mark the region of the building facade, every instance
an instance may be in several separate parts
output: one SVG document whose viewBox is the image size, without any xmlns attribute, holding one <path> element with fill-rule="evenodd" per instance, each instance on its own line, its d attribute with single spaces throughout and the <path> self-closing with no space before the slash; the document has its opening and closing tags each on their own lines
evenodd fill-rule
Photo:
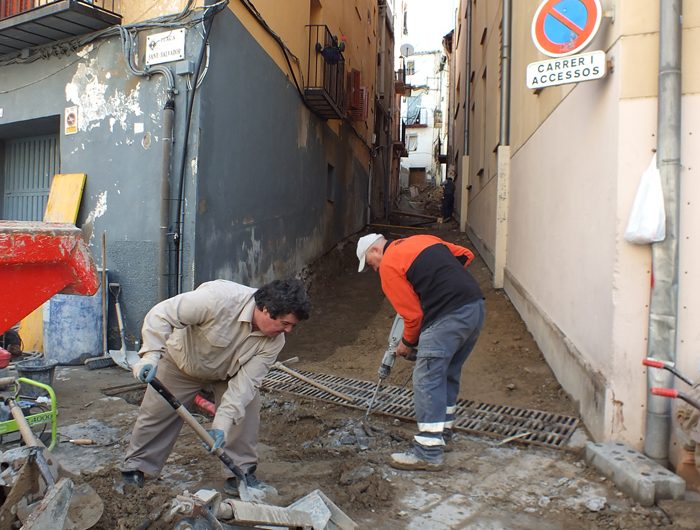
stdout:
<svg viewBox="0 0 700 530">
<path fill-rule="evenodd" d="M 532 24 L 540 6 L 550 10 L 552 2 L 495 0 L 461 1 L 450 53 L 452 84 L 448 157 L 457 170 L 456 208 L 462 225 L 493 272 L 494 286 L 504 288 L 533 335 L 562 386 L 579 405 L 581 416 L 595 440 L 621 440 L 659 460 L 678 458 L 669 399 L 650 395 L 649 387 L 675 385 L 661 370 L 647 369 L 641 362 L 648 356 L 669 360 L 693 379 L 698 379 L 700 339 L 693 324 L 700 316 L 700 254 L 693 242 L 700 224 L 694 202 L 700 198 L 700 188 L 693 177 L 698 155 L 694 131 L 700 106 L 700 79 L 694 56 L 699 49 L 700 5 L 690 2 L 675 1 L 603 2 L 600 26 L 583 52 L 604 51 L 607 74 L 601 79 L 528 89 L 527 65 L 547 59 L 533 43 Z M 656 151 L 663 183 L 667 218 L 666 241 L 652 245 L 633 245 L 623 238 L 640 179 Z"/>
<path fill-rule="evenodd" d="M 378 152 L 391 150 L 392 97 L 382 98 L 393 79 L 393 65 L 389 63 L 380 81 L 376 58 L 394 56 L 384 1 L 360 0 L 339 3 L 316 0 L 200 2 L 190 0 L 76 1 L 65 10 L 65 1 L 20 6 L 17 12 L 0 14 L 0 212 L 2 219 L 41 220 L 51 179 L 56 173 L 85 173 L 87 177 L 77 224 L 82 227 L 99 264 L 101 234 L 106 233 L 106 264 L 111 280 L 121 284 L 130 344 L 138 336 L 143 315 L 158 300 L 192 288 L 209 279 L 224 278 L 252 285 L 295 274 L 342 239 L 362 228 L 368 220 L 371 178 L 387 186 L 389 162 L 375 163 Z"/>
</svg>

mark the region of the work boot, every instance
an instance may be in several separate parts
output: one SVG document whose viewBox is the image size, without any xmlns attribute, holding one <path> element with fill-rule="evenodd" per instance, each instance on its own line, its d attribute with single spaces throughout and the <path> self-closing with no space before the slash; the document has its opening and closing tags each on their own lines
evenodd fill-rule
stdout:
<svg viewBox="0 0 700 530">
<path fill-rule="evenodd" d="M 420 458 L 412 452 L 405 452 L 403 453 L 393 453 L 389 460 L 389 465 L 395 469 L 406 470 L 414 470 L 439 471 L 443 469 L 444 463 L 444 459 L 434 461 L 430 461 Z"/>
<path fill-rule="evenodd" d="M 139 470 L 130 470 L 128 471 L 122 471 L 122 480 L 125 485 L 133 485 L 141 489 L 144 485 L 144 473 Z"/>
<path fill-rule="evenodd" d="M 258 479 L 255 474 L 257 466 L 252 466 L 245 474 L 245 478 L 247 487 L 263 491 L 267 495 L 277 495 L 278 493 L 274 487 Z M 238 478 L 234 476 L 226 479 L 224 486 L 224 492 L 230 495 L 237 497 L 239 496 L 239 489 L 238 491 L 239 483 Z"/>
<path fill-rule="evenodd" d="M 454 432 L 450 429 L 444 429 L 442 434 L 444 443 L 443 451 L 446 453 L 454 451 L 454 443 L 457 438 Z"/>
</svg>

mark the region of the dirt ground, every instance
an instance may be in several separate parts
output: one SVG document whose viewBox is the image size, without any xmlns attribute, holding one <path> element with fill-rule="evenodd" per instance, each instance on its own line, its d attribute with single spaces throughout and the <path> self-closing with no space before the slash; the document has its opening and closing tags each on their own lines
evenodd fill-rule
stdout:
<svg viewBox="0 0 700 530">
<path fill-rule="evenodd" d="M 279 495 L 268 500 L 282 507 L 319 488 L 362 529 L 414 529 L 483 528 L 536 529 L 692 528 L 659 507 L 642 507 L 616 489 L 614 485 L 584 464 L 580 445 L 567 449 L 554 449 L 509 443 L 502 445 L 498 439 L 460 434 L 443 473 L 393 471 L 385 462 L 389 453 L 408 449 L 414 426 L 388 417 L 372 416 L 371 427 L 363 429 L 363 411 L 265 390 L 263 397 L 259 477 L 277 488 Z M 223 487 L 220 463 L 202 449 L 195 435 L 185 426 L 161 476 L 140 489 L 122 487 L 118 467 L 128 442 L 142 388 L 120 393 L 106 389 L 135 383 L 129 372 L 116 367 L 90 371 L 82 367 L 59 367 L 55 383 L 59 406 L 59 442 L 55 455 L 97 491 L 106 505 L 97 530 L 172 528 L 164 519 L 170 501 L 181 492 Z M 395 313 L 382 294 L 376 273 L 357 273 L 356 236 L 339 245 L 305 272 L 313 303 L 312 316 L 290 335 L 280 359 L 300 358 L 293 368 L 374 382 Z M 491 274 L 478 256 L 469 269 L 484 289 L 487 313 L 485 328 L 463 371 L 461 398 L 576 416 L 576 407 L 555 380 L 535 342 L 503 292 L 490 288 Z M 421 229 L 376 228 L 389 237 L 431 232 L 457 244 L 472 246 L 453 222 Z M 410 387 L 411 364 L 398 359 L 388 384 Z M 93 438 L 96 446 L 75 446 L 68 439 Z"/>
</svg>

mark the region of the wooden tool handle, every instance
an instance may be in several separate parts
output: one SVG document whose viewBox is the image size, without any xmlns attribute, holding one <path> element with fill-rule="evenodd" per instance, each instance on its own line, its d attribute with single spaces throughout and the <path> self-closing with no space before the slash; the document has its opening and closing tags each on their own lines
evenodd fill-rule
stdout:
<svg viewBox="0 0 700 530">
<path fill-rule="evenodd" d="M 175 411 L 195 432 L 199 438 L 203 441 L 211 448 L 214 444 L 214 440 L 204 427 L 202 427 L 186 408 L 161 382 L 158 378 L 154 378 L 149 384 L 166 400 Z M 213 452 L 229 469 L 239 480 L 239 490 L 246 488 L 245 476 L 242 471 L 223 450 L 223 448 L 218 448 Z"/>
<path fill-rule="evenodd" d="M 21 409 L 13 399 L 8 400 L 8 404 L 11 413 L 16 422 L 22 438 L 26 445 L 30 447 L 44 447 L 42 443 L 38 440 L 32 431 Z"/>
<path fill-rule="evenodd" d="M 16 382 L 16 378 L 14 377 L 4 377 L 0 378 L 0 389 L 3 389 L 14 384 Z"/>
<path fill-rule="evenodd" d="M 272 367 L 278 369 L 308 384 L 342 399 L 351 403 L 355 401 L 355 398 L 343 393 L 337 391 L 327 386 L 317 382 L 289 368 L 277 361 Z"/>
</svg>

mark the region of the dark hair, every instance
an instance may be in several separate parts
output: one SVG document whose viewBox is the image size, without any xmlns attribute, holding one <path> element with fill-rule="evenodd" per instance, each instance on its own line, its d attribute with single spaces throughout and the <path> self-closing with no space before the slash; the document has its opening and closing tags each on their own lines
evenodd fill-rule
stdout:
<svg viewBox="0 0 700 530">
<path fill-rule="evenodd" d="M 310 302 L 303 283 L 301 280 L 293 279 L 286 279 L 284 280 L 275 280 L 266 284 L 256 291 L 254 295 L 256 305 L 259 310 L 266 308 L 272 318 L 276 318 L 280 316 L 292 313 L 299 321 L 309 319 L 310 306 Z"/>
</svg>

